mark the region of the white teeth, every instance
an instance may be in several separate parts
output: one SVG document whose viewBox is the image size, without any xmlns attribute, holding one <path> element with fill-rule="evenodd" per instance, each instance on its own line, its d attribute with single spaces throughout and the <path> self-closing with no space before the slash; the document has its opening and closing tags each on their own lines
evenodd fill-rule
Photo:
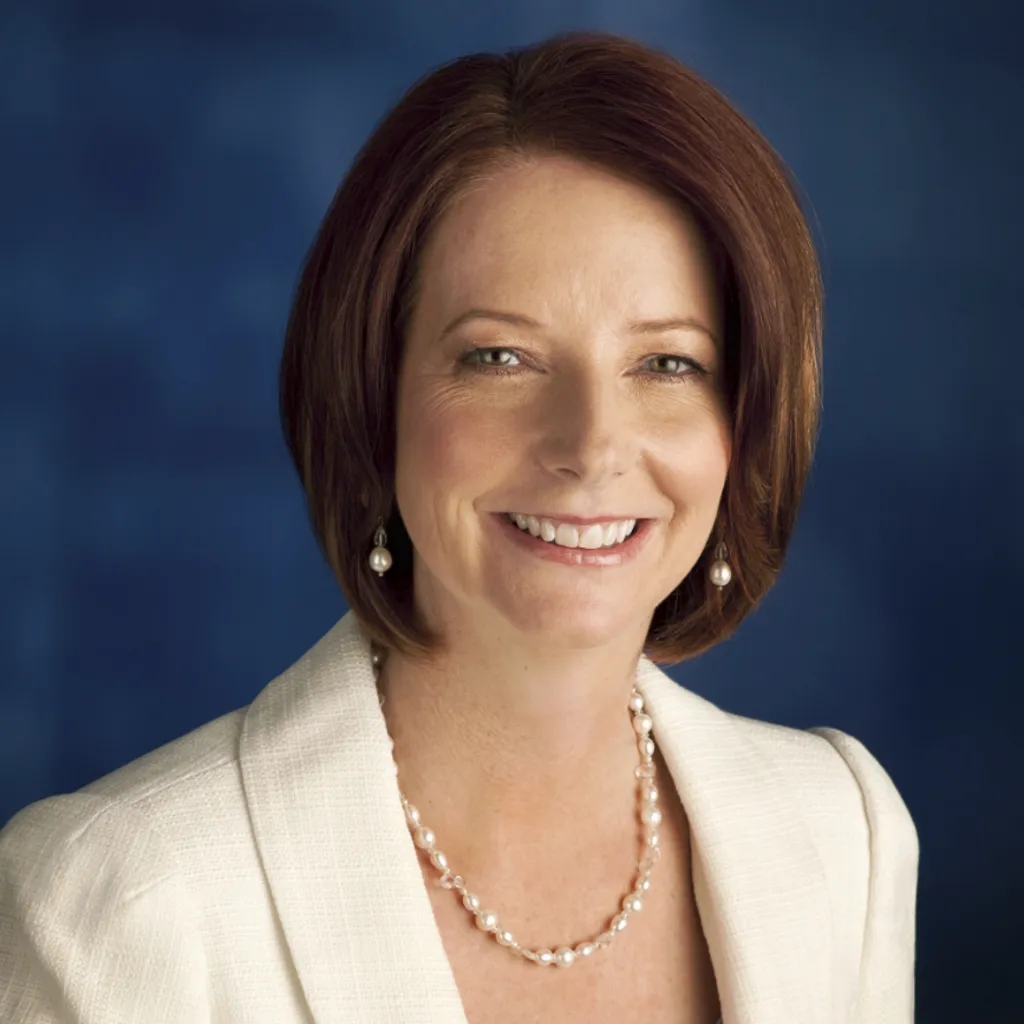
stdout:
<svg viewBox="0 0 1024 1024">
<path fill-rule="evenodd" d="M 579 532 L 577 528 L 568 524 L 559 524 L 556 528 L 555 544 L 570 548 L 575 548 L 579 547 Z"/>
<path fill-rule="evenodd" d="M 539 519 L 535 516 L 509 512 L 509 518 L 521 529 L 547 542 L 570 548 L 595 549 L 614 546 L 622 543 L 633 530 L 637 521 L 633 519 L 603 524 L 591 524 L 582 528 L 567 523 L 558 523 L 545 519 Z"/>
</svg>

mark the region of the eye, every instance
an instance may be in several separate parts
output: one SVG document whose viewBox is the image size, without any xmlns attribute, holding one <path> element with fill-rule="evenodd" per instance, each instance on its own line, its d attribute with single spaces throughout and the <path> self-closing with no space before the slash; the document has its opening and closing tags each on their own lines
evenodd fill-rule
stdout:
<svg viewBox="0 0 1024 1024">
<path fill-rule="evenodd" d="M 515 349 L 502 346 L 479 347 L 475 346 L 462 354 L 459 359 L 460 363 L 471 367 L 476 371 L 493 375 L 512 374 L 523 368 L 523 362 L 519 353 Z M 695 374 L 703 376 L 709 372 L 705 367 L 690 357 L 663 353 L 649 357 L 647 362 L 661 364 L 661 368 L 653 370 L 648 376 L 670 381 L 682 383 Z"/>
<path fill-rule="evenodd" d="M 519 357 L 515 350 L 507 347 L 475 347 L 470 349 L 461 356 L 459 361 L 481 371 L 498 374 L 512 372 L 519 368 Z M 497 358 L 491 359 L 492 356 L 499 357 L 511 357 L 512 361 L 507 358 Z"/>
<path fill-rule="evenodd" d="M 693 374 L 704 375 L 708 373 L 707 369 L 691 357 L 686 357 L 664 353 L 650 357 L 649 362 L 661 362 L 664 369 L 654 371 L 653 376 L 684 381 Z"/>
</svg>

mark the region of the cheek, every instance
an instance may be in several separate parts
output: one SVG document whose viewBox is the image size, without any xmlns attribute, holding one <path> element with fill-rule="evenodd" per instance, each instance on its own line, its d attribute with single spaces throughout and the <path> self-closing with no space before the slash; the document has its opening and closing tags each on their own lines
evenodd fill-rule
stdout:
<svg viewBox="0 0 1024 1024">
<path fill-rule="evenodd" d="M 413 544 L 436 574 L 443 575 L 444 566 L 465 556 L 460 550 L 466 543 L 472 548 L 478 499 L 510 472 L 509 439 L 514 433 L 498 429 L 495 416 L 467 402 L 421 399 L 404 407 L 406 415 L 399 422 L 395 480 L 397 504 Z"/>
<path fill-rule="evenodd" d="M 727 477 L 731 454 L 731 433 L 723 417 L 705 415 L 693 419 L 686 425 L 686 429 L 664 437 L 658 448 L 656 462 L 660 465 L 666 489 L 682 510 L 695 514 L 699 510 L 715 512 Z"/>
<path fill-rule="evenodd" d="M 448 493 L 456 492 L 469 486 L 478 491 L 485 487 L 489 478 L 499 476 L 499 470 L 515 452 L 516 432 L 504 424 L 503 419 L 479 404 L 456 400 L 410 403 L 399 427 L 396 475 L 422 494 L 443 490 Z"/>
<path fill-rule="evenodd" d="M 719 493 L 724 485 L 731 458 L 731 434 L 728 424 L 724 419 L 717 418 L 709 423 L 701 439 L 701 448 L 694 458 L 695 472 L 702 480 L 705 486 Z"/>
</svg>

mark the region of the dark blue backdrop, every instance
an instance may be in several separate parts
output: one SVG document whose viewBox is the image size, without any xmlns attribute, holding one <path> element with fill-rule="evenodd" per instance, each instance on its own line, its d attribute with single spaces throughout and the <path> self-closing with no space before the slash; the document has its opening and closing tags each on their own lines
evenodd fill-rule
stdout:
<svg viewBox="0 0 1024 1024">
<path fill-rule="evenodd" d="M 702 71 L 753 117 L 795 170 L 813 205 L 827 283 L 824 420 L 820 450 L 789 560 L 777 588 L 731 641 L 673 674 L 728 709 L 797 726 L 834 725 L 862 739 L 891 773 L 918 823 L 922 847 L 918 923 L 920 1021 L 1018 1022 L 1024 851 L 1024 785 L 1018 750 L 1022 700 L 1017 579 L 1024 567 L 1021 392 L 1022 72 L 1014 4 L 717 0 L 519 0 L 511 6 L 464 0 L 167 0 L 6 0 L 0 13 L 0 279 L 2 514 L 0 537 L 0 824 L 28 801 L 75 788 L 243 703 L 317 639 L 345 609 L 312 539 L 276 419 L 275 374 L 288 302 L 302 255 L 349 160 L 381 114 L 428 67 L 465 51 L 519 44 L 567 27 L 618 30 L 664 47 Z"/>
</svg>

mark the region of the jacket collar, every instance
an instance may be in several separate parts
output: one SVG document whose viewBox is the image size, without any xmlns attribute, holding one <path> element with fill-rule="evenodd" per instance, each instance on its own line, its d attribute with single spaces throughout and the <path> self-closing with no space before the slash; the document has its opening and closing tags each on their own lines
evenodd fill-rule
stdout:
<svg viewBox="0 0 1024 1024">
<path fill-rule="evenodd" d="M 240 742 L 241 774 L 255 839 L 301 986 L 316 1024 L 340 1024 L 354 1019 L 402 1024 L 467 1024 L 460 997 L 441 939 L 400 802 L 391 743 L 379 703 L 366 636 L 350 611 L 324 638 L 257 696 L 246 711 Z M 743 720 L 680 686 L 645 657 L 638 666 L 637 684 L 654 722 L 654 734 L 687 814 L 691 833 L 695 898 L 714 966 L 725 1024 L 792 1024 L 829 1019 L 831 1013 L 829 900 L 822 866 L 790 787 Z"/>
</svg>

